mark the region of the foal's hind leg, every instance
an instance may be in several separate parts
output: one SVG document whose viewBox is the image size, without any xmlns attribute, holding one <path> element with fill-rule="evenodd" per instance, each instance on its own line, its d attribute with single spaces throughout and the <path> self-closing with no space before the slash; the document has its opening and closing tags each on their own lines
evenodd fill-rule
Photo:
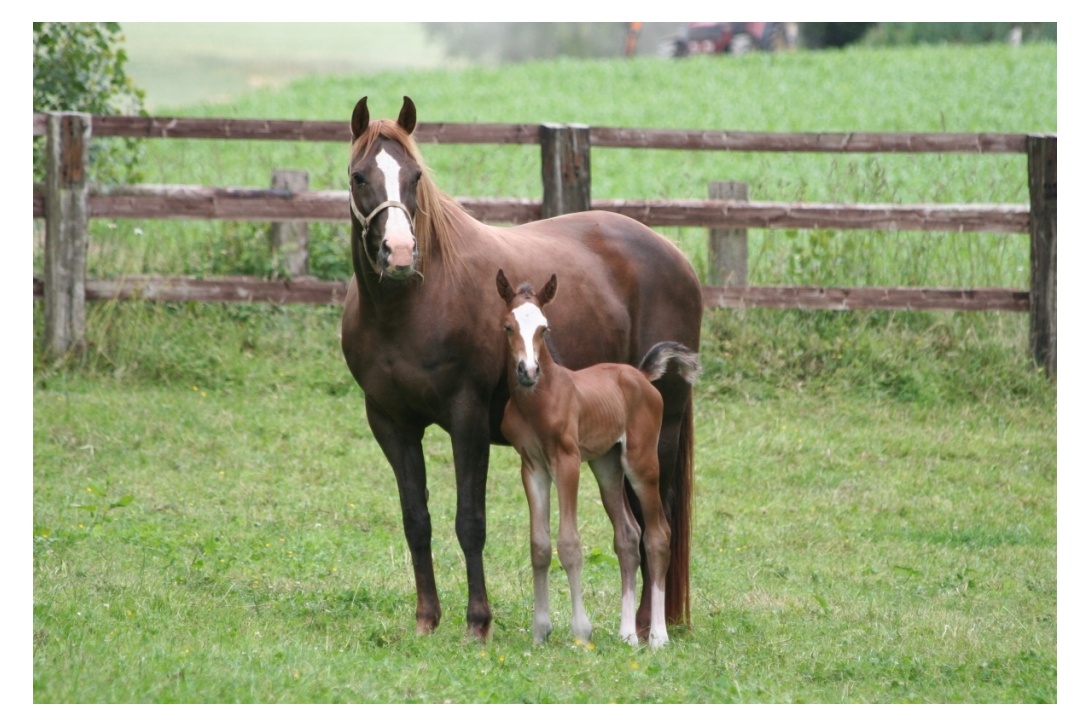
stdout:
<svg viewBox="0 0 1090 727">
<path fill-rule="evenodd" d="M 640 528 L 627 502 L 623 479 L 624 474 L 620 459 L 620 444 L 604 456 L 588 463 L 598 482 L 603 504 L 614 530 L 614 548 L 619 560 L 621 575 L 621 611 L 619 637 L 632 646 L 638 645 L 636 626 L 636 575 L 640 561 Z"/>
<path fill-rule="evenodd" d="M 622 464 L 640 504 L 644 520 L 643 536 L 642 540 L 647 561 L 647 578 L 644 585 L 645 595 L 650 589 L 650 623 L 648 642 L 654 649 L 669 642 L 666 626 L 665 611 L 665 580 L 670 558 L 670 528 L 662 508 L 659 491 L 659 469 L 656 443 L 636 443 L 630 433 L 628 440 L 629 446 L 622 456 Z"/>
</svg>

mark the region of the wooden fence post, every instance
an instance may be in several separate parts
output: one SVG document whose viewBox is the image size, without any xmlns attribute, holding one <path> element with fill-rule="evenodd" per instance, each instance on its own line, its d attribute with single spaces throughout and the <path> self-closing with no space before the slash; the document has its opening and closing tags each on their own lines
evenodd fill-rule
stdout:
<svg viewBox="0 0 1090 727">
<path fill-rule="evenodd" d="M 589 127 L 582 125 L 547 124 L 540 126 L 542 161 L 543 199 L 542 216 L 546 218 L 573 212 L 589 210 L 591 201 L 590 182 L 590 146 Z"/>
<path fill-rule="evenodd" d="M 306 276 L 308 272 L 308 226 L 306 221 L 278 221 L 270 224 L 270 246 L 274 269 L 280 267 L 292 278 Z M 271 185 L 273 190 L 283 190 L 291 194 L 307 190 L 309 185 L 309 177 L 307 172 L 302 170 L 277 169 L 273 171 Z"/>
<path fill-rule="evenodd" d="M 85 346 L 85 286 L 88 238 L 89 205 L 88 154 L 91 131 L 90 114 L 63 112 L 48 114 L 46 140 L 46 181 L 45 204 L 46 232 L 44 256 L 44 284 L 45 336 L 47 350 L 54 357 L 62 357 Z"/>
<path fill-rule="evenodd" d="M 708 259 L 708 286 L 747 286 L 748 252 L 748 232 L 746 228 L 709 228 Z M 726 181 L 711 181 L 709 185 L 709 199 L 748 201 L 748 186 L 746 182 Z"/>
<path fill-rule="evenodd" d="M 1030 296 L 1030 349 L 1036 363 L 1044 368 L 1051 378 L 1056 378 L 1057 368 L 1057 173 L 1056 167 L 1057 139 L 1056 135 L 1030 135 L 1027 139 L 1030 209 L 1031 275 Z"/>
</svg>

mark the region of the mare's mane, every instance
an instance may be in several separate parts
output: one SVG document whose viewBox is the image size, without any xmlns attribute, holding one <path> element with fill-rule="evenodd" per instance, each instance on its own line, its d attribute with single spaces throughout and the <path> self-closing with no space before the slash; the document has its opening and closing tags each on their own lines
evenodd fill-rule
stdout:
<svg viewBox="0 0 1090 727">
<path fill-rule="evenodd" d="M 357 159 L 366 155 L 379 138 L 388 139 L 401 145 L 413 161 L 420 166 L 422 174 L 417 187 L 416 196 L 418 211 L 414 224 L 422 272 L 426 269 L 428 262 L 435 256 L 443 257 L 449 261 L 461 263 L 458 247 L 454 239 L 458 237 L 453 221 L 452 211 L 463 209 L 452 197 L 437 187 L 414 139 L 392 119 L 371 120 L 366 130 L 353 142 L 350 158 Z M 454 266 L 448 264 L 448 272 L 454 273 Z"/>
</svg>

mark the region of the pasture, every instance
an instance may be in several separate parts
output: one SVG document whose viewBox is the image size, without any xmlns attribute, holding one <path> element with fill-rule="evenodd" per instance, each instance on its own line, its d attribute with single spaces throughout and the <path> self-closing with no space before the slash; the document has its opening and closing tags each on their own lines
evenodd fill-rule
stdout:
<svg viewBox="0 0 1090 727">
<path fill-rule="evenodd" d="M 55 366 L 41 355 L 41 309 L 34 305 L 33 697 L 36 702 L 610 702 L 723 703 L 1056 702 L 1057 694 L 1056 386 L 1029 365 L 1024 315 L 709 310 L 705 320 L 697 398 L 692 630 L 672 629 L 666 649 L 633 649 L 617 640 L 620 580 L 609 524 L 585 467 L 579 495 L 586 607 L 595 630 L 589 644 L 570 640 L 567 582 L 555 558 L 550 582 L 555 630 L 548 644 L 534 647 L 527 510 L 514 451 L 492 448 L 485 571 L 496 624 L 488 644 L 465 641 L 465 571 L 455 534 L 452 460 L 447 435 L 432 429 L 425 439 L 442 625 L 431 638 L 413 634 L 414 591 L 393 476 L 364 421 L 362 399 L 341 358 L 335 307 L 106 303 L 89 308 L 88 353 Z M 362 77 L 319 76 L 216 105 L 178 109 L 178 115 L 346 119 L 359 95 L 369 95 L 377 115 L 393 115 L 407 92 L 427 121 L 576 122 L 619 126 L 818 131 L 1056 131 L 1056 48 L 1022 47 L 868 49 L 750 57 L 536 62 L 512 67 L 385 71 Z M 1025 202 L 1022 158 L 777 155 L 600 150 L 594 155 L 594 197 L 704 197 L 710 179 L 747 179 L 752 200 Z M 750 231 L 751 283 L 1025 286 L 1029 248 L 1024 236 Z M 250 223 L 96 222 L 90 267 L 95 274 L 272 272 L 262 226 Z M 333 146 L 164 140 L 146 144 L 144 181 L 266 186 L 273 167 L 298 166 L 310 170 L 312 188 L 344 188 L 345 149 Z M 539 195 L 537 148 L 423 147 L 443 189 L 457 195 Z M 312 224 L 313 270 L 328 277 L 346 274 L 348 230 Z M 667 229 L 702 271 L 705 231 Z"/>
</svg>

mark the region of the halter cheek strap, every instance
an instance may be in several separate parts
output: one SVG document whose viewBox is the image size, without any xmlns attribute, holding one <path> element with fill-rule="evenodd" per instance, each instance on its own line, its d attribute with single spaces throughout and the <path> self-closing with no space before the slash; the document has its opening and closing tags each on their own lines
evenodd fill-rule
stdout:
<svg viewBox="0 0 1090 727">
<path fill-rule="evenodd" d="M 377 262 L 370 254 L 367 248 L 366 237 L 371 221 L 381 211 L 387 208 L 398 208 L 405 212 L 410 225 L 410 230 L 415 238 L 415 222 L 412 214 L 408 208 L 399 201 L 387 200 L 381 203 L 369 214 L 364 216 L 357 206 L 353 195 L 350 190 L 349 195 L 351 210 L 354 216 L 362 226 L 361 246 L 365 257 L 371 265 L 374 271 L 381 277 L 384 272 Z M 417 253 L 414 248 L 413 254 L 415 259 Z"/>
</svg>

